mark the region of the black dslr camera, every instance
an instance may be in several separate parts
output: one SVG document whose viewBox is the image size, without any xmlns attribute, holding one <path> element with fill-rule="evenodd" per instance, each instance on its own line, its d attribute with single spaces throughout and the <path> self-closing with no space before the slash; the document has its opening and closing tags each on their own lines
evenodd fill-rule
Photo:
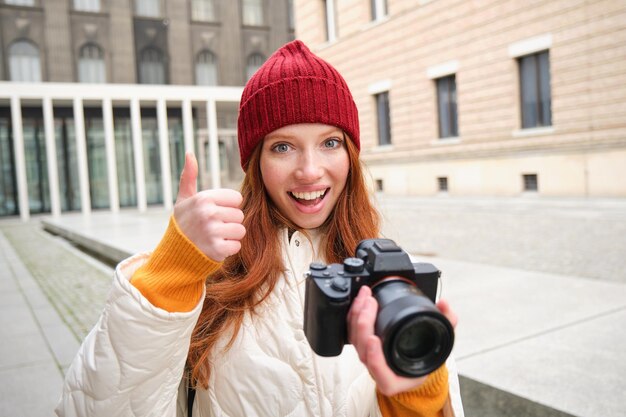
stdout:
<svg viewBox="0 0 626 417">
<path fill-rule="evenodd" d="M 340 354 L 344 345 L 349 343 L 347 339 L 347 314 L 353 301 L 362 285 L 370 286 L 379 307 L 374 333 L 381 338 L 384 355 L 389 366 L 398 376 L 419 377 L 434 371 L 445 362 L 453 347 L 454 333 L 452 325 L 434 305 L 440 272 L 434 265 L 427 263 L 412 263 L 408 254 L 389 239 L 368 239 L 360 242 L 354 258 L 346 258 L 342 264 L 311 263 L 307 276 L 304 315 L 304 332 L 314 352 L 321 356 L 336 356 Z"/>
</svg>

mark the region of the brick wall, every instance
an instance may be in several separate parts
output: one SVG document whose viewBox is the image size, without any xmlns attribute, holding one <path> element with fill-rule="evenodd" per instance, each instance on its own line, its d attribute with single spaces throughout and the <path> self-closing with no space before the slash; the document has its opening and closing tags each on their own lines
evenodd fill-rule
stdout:
<svg viewBox="0 0 626 417">
<path fill-rule="evenodd" d="M 436 192 L 436 174 L 450 176 L 450 194 L 519 195 L 522 172 L 536 172 L 539 177 L 539 194 L 578 196 L 626 196 L 626 80 L 626 3 L 618 0 L 588 2 L 563 0 L 522 2 L 497 0 L 477 2 L 458 0 L 411 1 L 407 0 L 388 0 L 388 16 L 380 22 L 371 22 L 369 0 L 335 0 L 338 39 L 331 43 L 325 41 L 324 1 L 296 0 L 296 36 L 338 68 L 352 89 L 360 113 L 364 159 L 370 166 L 374 179 L 383 179 L 385 191 L 392 193 L 431 194 Z M 549 40 L 552 111 L 552 126 L 545 129 L 521 129 L 518 64 L 511 52 L 512 46 L 538 37 Z M 439 140 L 436 86 L 428 71 L 452 63 L 455 68 L 459 135 L 454 141 Z M 372 86 L 382 81 L 389 86 L 392 147 L 377 147 L 377 125 Z M 428 175 L 416 183 L 413 175 Z M 426 167 L 437 167 L 438 174 Z"/>
</svg>

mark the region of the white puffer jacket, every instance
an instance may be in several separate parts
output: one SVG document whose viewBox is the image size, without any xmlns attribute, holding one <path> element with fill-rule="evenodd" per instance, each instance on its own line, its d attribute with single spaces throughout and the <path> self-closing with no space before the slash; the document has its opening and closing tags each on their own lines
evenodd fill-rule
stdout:
<svg viewBox="0 0 626 417">
<path fill-rule="evenodd" d="M 302 329 L 305 285 L 303 275 L 311 262 L 317 258 L 313 253 L 319 239 L 313 236 L 313 245 L 297 231 L 289 241 L 286 230 L 282 236 L 284 261 L 287 271 L 257 315 L 247 315 L 231 349 L 223 353 L 221 349 L 231 337 L 226 333 L 215 351 L 213 369 L 208 390 L 197 391 L 193 409 L 193 417 L 284 416 L 352 417 L 381 416 L 376 400 L 375 385 L 352 346 L 345 346 L 341 355 L 334 358 L 317 357 L 311 350 Z M 84 341 L 67 374 L 62 397 L 56 411 L 59 416 L 105 417 L 120 416 L 187 416 L 186 391 L 181 382 L 191 334 L 200 312 L 202 303 L 189 313 L 170 313 L 151 305 L 129 281 L 130 277 L 148 259 L 148 254 L 139 254 L 117 266 L 113 287 L 100 319 Z M 453 362 L 448 360 L 450 399 L 444 411 L 446 416 L 463 417 L 456 370 Z"/>
</svg>

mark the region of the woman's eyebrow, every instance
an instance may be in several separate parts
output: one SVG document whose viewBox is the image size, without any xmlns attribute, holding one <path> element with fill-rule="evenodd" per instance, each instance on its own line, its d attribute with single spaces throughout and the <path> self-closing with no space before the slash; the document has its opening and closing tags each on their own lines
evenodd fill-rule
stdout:
<svg viewBox="0 0 626 417">
<path fill-rule="evenodd" d="M 297 135 L 293 134 L 279 133 L 271 133 L 266 136 L 266 140 L 288 140 L 297 138 Z M 341 129 L 335 128 L 331 129 L 318 134 L 317 136 L 321 138 L 322 137 L 326 137 L 335 135 L 342 136 L 343 132 Z"/>
<path fill-rule="evenodd" d="M 321 136 L 328 136 L 335 135 L 342 136 L 343 131 L 340 129 L 334 128 L 336 129 L 332 129 L 327 132 L 320 135 Z"/>
<path fill-rule="evenodd" d="M 294 137 L 294 135 L 282 134 L 270 134 L 265 138 L 269 140 L 284 139 L 293 139 Z"/>
</svg>

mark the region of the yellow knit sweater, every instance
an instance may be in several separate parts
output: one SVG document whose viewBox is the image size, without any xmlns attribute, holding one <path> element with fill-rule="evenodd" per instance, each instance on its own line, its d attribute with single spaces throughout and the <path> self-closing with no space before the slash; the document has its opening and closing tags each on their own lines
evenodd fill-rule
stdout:
<svg viewBox="0 0 626 417">
<path fill-rule="evenodd" d="M 153 305 L 171 312 L 189 312 L 196 306 L 203 292 L 206 277 L 220 268 L 221 264 L 214 261 L 203 254 L 180 230 L 172 216 L 169 225 L 163 238 L 145 265 L 138 269 L 131 278 L 131 282 Z M 442 409 L 448 397 L 448 373 L 445 365 L 429 375 L 425 383 L 416 389 L 389 397 L 376 393 L 383 416 L 412 417 L 443 417 Z"/>
</svg>

